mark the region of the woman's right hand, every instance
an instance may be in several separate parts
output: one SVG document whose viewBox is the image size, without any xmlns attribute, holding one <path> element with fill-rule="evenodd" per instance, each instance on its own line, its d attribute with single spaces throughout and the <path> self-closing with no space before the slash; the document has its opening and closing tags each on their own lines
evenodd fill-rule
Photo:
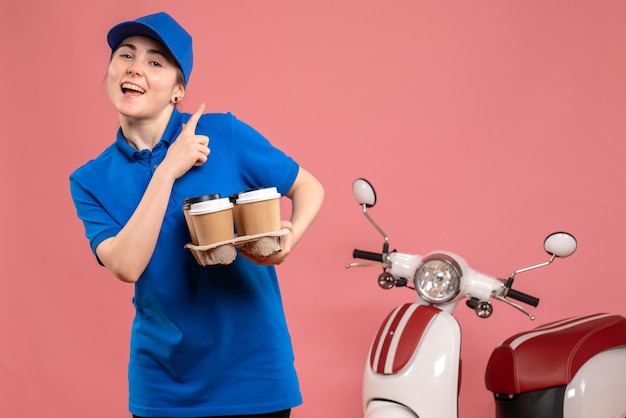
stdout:
<svg viewBox="0 0 626 418">
<path fill-rule="evenodd" d="M 208 136 L 202 135 L 196 135 L 195 131 L 199 120 L 206 106 L 203 102 L 183 127 L 181 132 L 173 143 L 169 148 L 165 158 L 159 167 L 163 170 L 168 169 L 173 179 L 177 179 L 186 173 L 192 166 L 199 166 L 203 164 L 207 161 L 210 150 L 208 146 L 209 140 Z"/>
<path fill-rule="evenodd" d="M 136 282 L 147 266 L 153 254 L 170 197 L 173 182 L 184 174 L 195 165 L 201 165 L 206 162 L 209 152 L 208 144 L 209 137 L 195 134 L 197 124 L 205 108 L 203 103 L 183 127 L 180 134 L 169 148 L 164 159 L 155 172 L 137 208 L 127 223 L 117 235 L 103 241 L 95 251 L 103 264 L 119 279 L 125 282 Z"/>
</svg>

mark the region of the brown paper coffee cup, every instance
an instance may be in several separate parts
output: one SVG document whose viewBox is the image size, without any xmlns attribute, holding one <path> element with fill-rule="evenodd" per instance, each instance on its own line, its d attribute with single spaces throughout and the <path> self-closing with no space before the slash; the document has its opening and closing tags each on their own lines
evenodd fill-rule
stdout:
<svg viewBox="0 0 626 418">
<path fill-rule="evenodd" d="M 239 205 L 236 204 L 238 198 L 241 193 L 240 193 L 229 196 L 230 202 L 234 204 L 233 211 L 233 219 L 236 232 L 239 237 L 245 236 L 245 232 L 242 220 L 241 219 L 241 213 Z"/>
<path fill-rule="evenodd" d="M 188 198 L 184 199 L 182 207 L 186 223 L 190 234 L 191 240 L 193 245 L 198 245 L 198 240 L 194 225 L 193 224 L 191 216 L 189 213 L 192 204 L 198 203 L 204 201 L 220 198 L 220 194 L 209 194 L 196 197 Z"/>
<path fill-rule="evenodd" d="M 220 198 L 197 203 L 191 205 L 189 212 L 196 235 L 197 235 L 198 245 L 203 246 L 234 239 L 233 218 L 233 205 L 228 198 Z"/>
<path fill-rule="evenodd" d="M 280 201 L 280 195 L 275 187 L 255 190 L 239 194 L 236 203 L 236 214 L 235 221 L 239 223 L 246 235 L 255 235 L 270 232 L 274 232 L 280 230 L 281 226 Z"/>
</svg>

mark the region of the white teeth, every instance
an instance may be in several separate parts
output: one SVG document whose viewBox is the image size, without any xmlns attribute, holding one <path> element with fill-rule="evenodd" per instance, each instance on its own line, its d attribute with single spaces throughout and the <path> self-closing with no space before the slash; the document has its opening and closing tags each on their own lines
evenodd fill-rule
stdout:
<svg viewBox="0 0 626 418">
<path fill-rule="evenodd" d="M 142 88 L 136 85 L 129 83 L 123 83 L 121 86 L 122 89 L 131 90 L 136 91 L 141 93 L 145 93 L 146 91 Z"/>
</svg>

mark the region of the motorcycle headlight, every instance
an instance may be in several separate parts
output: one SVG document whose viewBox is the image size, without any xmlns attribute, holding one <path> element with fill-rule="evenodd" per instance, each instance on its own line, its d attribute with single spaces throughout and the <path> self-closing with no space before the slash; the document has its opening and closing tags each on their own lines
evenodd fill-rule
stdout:
<svg viewBox="0 0 626 418">
<path fill-rule="evenodd" d="M 433 304 L 439 304 L 448 302 L 452 299 L 459 293 L 460 289 L 462 274 L 461 268 L 454 259 L 444 254 L 434 254 L 424 258 L 416 271 L 414 279 L 415 286 L 420 296 L 426 301 Z"/>
</svg>

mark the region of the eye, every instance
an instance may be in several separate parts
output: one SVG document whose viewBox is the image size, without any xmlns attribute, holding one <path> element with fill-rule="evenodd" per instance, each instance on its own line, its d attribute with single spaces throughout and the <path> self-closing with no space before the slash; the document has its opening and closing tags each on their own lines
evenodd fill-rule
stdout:
<svg viewBox="0 0 626 418">
<path fill-rule="evenodd" d="M 120 53 L 119 56 L 120 58 L 127 59 L 132 59 L 132 55 L 128 53 Z"/>
<path fill-rule="evenodd" d="M 154 67 L 162 67 L 162 66 L 158 61 L 152 60 L 154 61 L 150 61 L 150 65 Z"/>
</svg>

